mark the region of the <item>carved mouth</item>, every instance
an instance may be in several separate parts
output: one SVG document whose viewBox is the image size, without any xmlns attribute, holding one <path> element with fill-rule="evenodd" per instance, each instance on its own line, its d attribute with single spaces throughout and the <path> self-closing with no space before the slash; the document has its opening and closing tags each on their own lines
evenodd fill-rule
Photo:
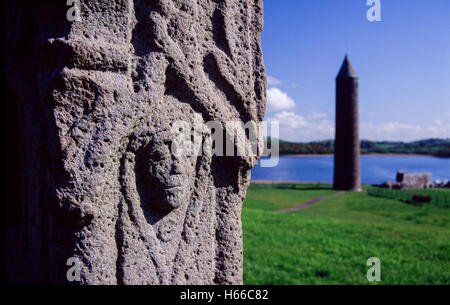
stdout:
<svg viewBox="0 0 450 305">
<path fill-rule="evenodd" d="M 182 190 L 182 186 L 180 185 L 174 185 L 176 186 L 171 186 L 165 189 L 168 193 L 176 193 Z"/>
<path fill-rule="evenodd" d="M 176 188 L 180 188 L 183 186 L 184 178 L 183 176 L 178 174 L 179 175 L 173 175 L 168 179 L 167 184 L 166 190 L 169 190 L 178 191 L 180 190 Z"/>
</svg>

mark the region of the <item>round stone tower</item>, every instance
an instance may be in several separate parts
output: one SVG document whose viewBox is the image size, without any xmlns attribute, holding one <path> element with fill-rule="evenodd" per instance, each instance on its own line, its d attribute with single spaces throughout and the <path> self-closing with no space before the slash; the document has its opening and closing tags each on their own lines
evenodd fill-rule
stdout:
<svg viewBox="0 0 450 305">
<path fill-rule="evenodd" d="M 358 107 L 358 78 L 354 69 L 347 56 L 346 56 L 339 72 L 336 78 L 336 127 L 334 155 L 334 189 L 352 191 L 361 191 L 360 166 L 360 153 L 359 130 Z"/>
</svg>

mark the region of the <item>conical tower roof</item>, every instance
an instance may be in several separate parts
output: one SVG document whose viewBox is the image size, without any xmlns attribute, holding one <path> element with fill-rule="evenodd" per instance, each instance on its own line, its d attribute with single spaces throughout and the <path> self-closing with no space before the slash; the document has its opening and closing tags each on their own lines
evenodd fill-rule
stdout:
<svg viewBox="0 0 450 305">
<path fill-rule="evenodd" d="M 343 63 L 337 76 L 337 78 L 358 78 L 358 77 L 355 70 L 352 65 L 347 55 L 346 55 Z"/>
</svg>

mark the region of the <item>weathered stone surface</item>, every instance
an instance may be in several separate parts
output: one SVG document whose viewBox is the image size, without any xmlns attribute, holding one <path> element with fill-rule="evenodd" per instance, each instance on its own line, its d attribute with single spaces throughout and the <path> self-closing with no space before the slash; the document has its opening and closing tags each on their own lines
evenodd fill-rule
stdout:
<svg viewBox="0 0 450 305">
<path fill-rule="evenodd" d="M 266 81 L 259 38 L 262 21 L 262 0 L 116 0 L 81 0 L 81 21 L 67 22 L 65 1 L 8 1 L 6 5 L 6 65 L 9 132 L 11 187 L 7 207 L 7 280 L 12 283 L 66 283 L 67 259 L 73 256 L 81 261 L 81 284 L 242 284 L 242 255 L 241 206 L 249 181 L 250 169 L 257 163 L 257 157 L 221 157 L 205 153 L 198 157 L 176 158 L 168 150 L 174 137 L 171 127 L 177 121 L 262 121 L 265 110 Z M 204 139 L 212 130 L 206 130 L 201 135 Z"/>
</svg>

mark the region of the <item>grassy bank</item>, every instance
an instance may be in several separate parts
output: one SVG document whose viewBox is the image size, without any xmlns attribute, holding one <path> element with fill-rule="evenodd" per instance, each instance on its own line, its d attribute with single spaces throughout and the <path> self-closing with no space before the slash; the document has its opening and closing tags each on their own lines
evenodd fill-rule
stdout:
<svg viewBox="0 0 450 305">
<path fill-rule="evenodd" d="M 450 284 L 450 209 L 431 206 L 412 206 L 396 200 L 369 196 L 365 193 L 349 193 L 333 198 L 326 199 L 304 210 L 285 214 L 278 214 L 273 211 L 298 205 L 313 198 L 333 193 L 329 186 L 305 185 L 301 184 L 292 189 L 292 185 L 286 185 L 281 188 L 276 185 L 252 185 L 249 189 L 244 205 L 242 218 L 244 234 L 244 283 L 249 284 L 368 284 L 366 273 L 369 267 L 365 265 L 368 258 L 375 256 L 381 259 L 382 284 Z"/>
<path fill-rule="evenodd" d="M 431 205 L 450 208 L 450 189 L 446 188 L 425 189 L 421 190 L 402 190 L 392 189 L 373 187 L 369 187 L 367 190 L 369 195 L 374 196 L 387 198 L 394 199 L 411 204 L 418 204 Z M 423 196 L 428 197 L 429 201 L 422 203 L 415 201 L 415 196 Z"/>
</svg>

